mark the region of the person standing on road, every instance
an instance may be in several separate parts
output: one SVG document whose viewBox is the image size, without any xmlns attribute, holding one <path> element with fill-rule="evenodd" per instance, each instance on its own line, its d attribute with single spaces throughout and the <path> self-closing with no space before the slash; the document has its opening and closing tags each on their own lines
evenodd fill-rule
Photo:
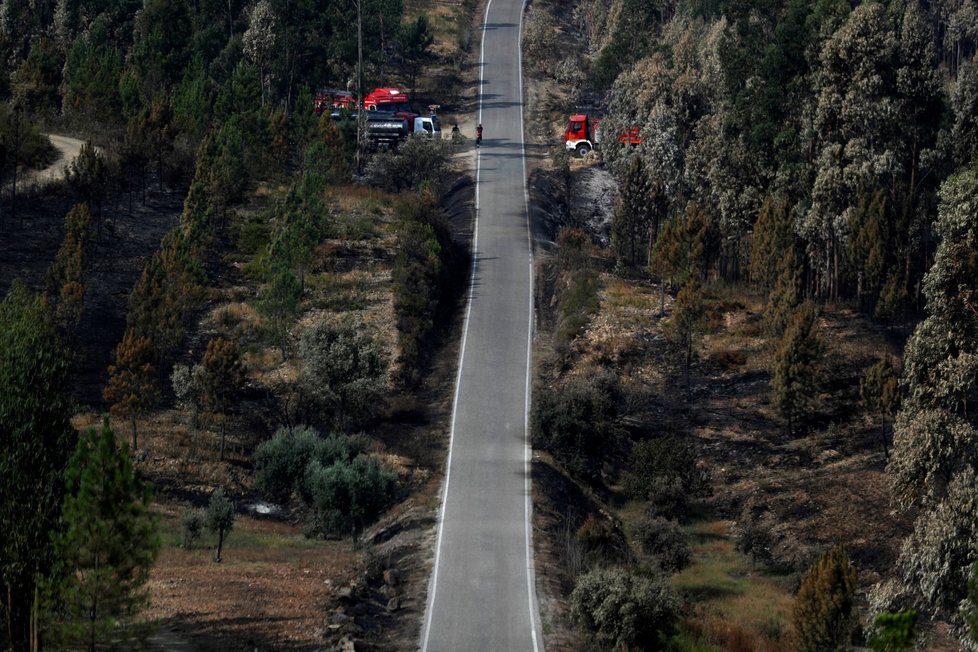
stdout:
<svg viewBox="0 0 978 652">
<path fill-rule="evenodd" d="M 476 142 L 476 146 L 480 148 L 482 142 L 483 130 L 481 123 L 477 126 L 476 135 L 477 133 Z"/>
</svg>

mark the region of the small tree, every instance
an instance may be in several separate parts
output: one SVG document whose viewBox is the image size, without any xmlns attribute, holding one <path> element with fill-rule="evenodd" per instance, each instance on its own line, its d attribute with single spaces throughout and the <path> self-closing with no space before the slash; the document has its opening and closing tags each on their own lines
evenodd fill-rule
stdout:
<svg viewBox="0 0 978 652">
<path fill-rule="evenodd" d="M 152 498 L 151 486 L 133 469 L 127 446 L 117 449 L 114 435 L 106 418 L 100 431 L 92 428 L 79 441 L 65 474 L 68 489 L 63 508 L 64 530 L 55 535 L 54 541 L 61 567 L 50 583 L 51 607 L 46 625 L 53 639 L 67 647 L 81 645 L 92 651 L 134 636 L 138 637 L 149 632 L 136 621 L 148 599 L 148 592 L 142 590 L 160 546 L 157 524 L 149 509 Z"/>
<path fill-rule="evenodd" d="M 844 548 L 839 546 L 827 550 L 808 571 L 802 581 L 795 603 L 792 616 L 798 649 L 804 652 L 831 652 L 846 644 L 856 622 L 854 608 L 856 585 L 856 573 Z"/>
<path fill-rule="evenodd" d="M 647 577 L 632 574 L 620 569 L 597 569 L 579 576 L 570 599 L 572 619 L 594 635 L 599 644 L 608 649 L 629 649 L 634 648 L 659 649 L 663 638 L 673 630 L 682 604 L 664 575 Z"/>
<path fill-rule="evenodd" d="M 630 457 L 631 469 L 624 475 L 624 487 L 627 495 L 649 501 L 651 510 L 656 514 L 670 518 L 683 518 L 690 499 L 706 497 L 713 493 L 708 473 L 698 465 L 696 451 L 691 444 L 673 437 L 658 437 L 634 444 Z"/>
<path fill-rule="evenodd" d="M 673 305 L 673 314 L 669 329 L 670 338 L 682 347 L 684 354 L 684 365 L 687 401 L 691 400 L 691 387 L 690 374 L 693 345 L 697 335 L 701 331 L 704 314 L 703 295 L 698 278 L 694 275 L 687 280 L 680 291 Z"/>
<path fill-rule="evenodd" d="M 302 365 L 300 380 L 308 395 L 313 398 L 331 422 L 341 427 L 349 427 L 363 422 L 376 414 L 383 402 L 387 388 L 387 360 L 376 340 L 375 335 L 358 322 L 321 320 L 306 330 L 301 339 L 300 354 Z"/>
<path fill-rule="evenodd" d="M 206 523 L 207 529 L 218 537 L 213 558 L 216 563 L 221 562 L 221 554 L 225 537 L 233 529 L 235 518 L 235 504 L 225 494 L 222 488 L 218 488 L 211 496 L 208 503 L 206 514 Z"/>
<path fill-rule="evenodd" d="M 862 404 L 866 410 L 876 412 L 880 418 L 881 436 L 884 458 L 888 457 L 887 419 L 895 414 L 899 405 L 899 394 L 898 379 L 891 359 L 886 357 L 867 369 L 860 381 L 860 396 Z"/>
<path fill-rule="evenodd" d="M 102 203 L 107 189 L 108 179 L 107 167 L 103 156 L 90 141 L 83 144 L 77 157 L 69 163 L 64 172 L 66 181 L 77 197 L 79 201 L 95 207 L 96 221 L 97 225 L 96 234 L 96 240 L 100 242 L 101 230 Z"/>
<path fill-rule="evenodd" d="M 821 355 L 821 345 L 817 337 L 817 328 L 815 310 L 812 302 L 806 302 L 795 310 L 774 356 L 772 386 L 775 406 L 786 421 L 789 434 L 795 434 L 798 425 L 808 418 L 813 408 L 814 398 L 818 388 L 817 380 L 816 365 Z"/>
<path fill-rule="evenodd" d="M 136 335 L 135 331 L 128 329 L 115 351 L 115 363 L 109 367 L 109 380 L 103 392 L 105 400 L 111 402 L 111 412 L 129 419 L 132 433 L 132 450 L 138 449 L 137 430 L 137 418 L 149 408 L 156 395 L 155 378 L 152 363 L 154 356 L 154 349 L 148 337 Z"/>
<path fill-rule="evenodd" d="M 689 538 L 676 522 L 662 517 L 645 514 L 637 526 L 635 533 L 643 551 L 652 557 L 657 566 L 665 572 L 677 572 L 690 565 L 692 558 L 692 553 Z"/>
<path fill-rule="evenodd" d="M 206 511 L 194 508 L 188 508 L 183 513 L 181 519 L 181 533 L 182 531 L 181 546 L 185 549 L 191 549 L 199 538 L 205 525 L 206 519 Z"/>
<path fill-rule="evenodd" d="M 260 312 L 270 320 L 273 339 L 284 357 L 288 348 L 289 338 L 289 328 L 299 313 L 299 307 L 302 291 L 301 283 L 288 269 L 280 268 L 273 273 L 271 280 L 261 293 L 258 307 Z"/>
<path fill-rule="evenodd" d="M 200 423 L 200 416 L 205 405 L 204 399 L 205 389 L 205 370 L 202 364 L 197 364 L 190 367 L 186 365 L 179 364 L 174 366 L 171 376 L 171 382 L 174 393 L 181 406 L 190 412 L 190 424 L 192 431 L 192 438 L 195 442 Z"/>
<path fill-rule="evenodd" d="M 245 371 L 241 361 L 239 349 L 235 341 L 215 338 L 209 341 L 202 361 L 203 371 L 204 403 L 213 410 L 221 414 L 221 424 L 219 460 L 224 460 L 227 411 L 236 396 L 242 389 L 246 378 Z"/>
<path fill-rule="evenodd" d="M 396 488 L 396 475 L 384 466 L 376 456 L 361 455 L 349 462 L 338 461 L 327 467 L 314 459 L 306 468 L 304 482 L 311 499 L 310 503 L 315 511 L 314 531 L 327 534 L 350 532 L 355 545 L 362 528 L 376 518 L 392 499 Z"/>
<path fill-rule="evenodd" d="M 873 622 L 876 632 L 870 641 L 870 647 L 876 652 L 902 652 L 913 649 L 915 642 L 915 628 L 918 616 L 917 612 L 913 609 L 894 613 L 882 613 L 876 616 Z"/>
</svg>

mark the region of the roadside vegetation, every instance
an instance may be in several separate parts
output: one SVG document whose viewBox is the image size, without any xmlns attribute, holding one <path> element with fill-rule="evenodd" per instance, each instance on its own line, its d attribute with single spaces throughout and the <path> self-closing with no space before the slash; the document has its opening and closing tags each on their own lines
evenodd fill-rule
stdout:
<svg viewBox="0 0 978 652">
<path fill-rule="evenodd" d="M 412 139 L 394 153 L 358 147 L 356 136 L 312 110 L 317 87 L 346 88 L 358 71 L 357 10 L 363 11 L 363 84 L 403 87 L 419 107 L 440 103 L 447 112 L 464 112 L 462 88 L 475 3 L 388 2 L 288 4 L 260 0 L 253 3 L 116 5 L 59 4 L 7 16 L 0 92 L 0 256 L 5 256 L 0 309 L 3 411 L 0 463 L 5 476 L 0 514 L 9 536 L 3 540 L 0 649 L 138 647 L 160 622 L 193 645 L 330 646 L 369 635 L 377 645 L 399 648 L 416 635 L 419 604 L 397 597 L 424 583 L 422 535 L 439 472 L 442 394 L 453 376 L 440 372 L 442 351 L 451 341 L 466 272 L 469 219 L 463 168 L 441 142 Z M 17 179 L 57 158 L 42 132 L 68 133 L 86 142 L 60 178 L 25 190 Z M 257 571 L 268 592 L 282 592 L 313 565 L 318 586 L 305 585 L 306 605 L 285 601 L 253 613 L 247 578 Z M 398 521 L 407 536 L 374 539 L 384 517 Z M 301 632 L 279 627 L 277 609 L 301 620 Z M 317 562 L 312 552 L 324 550 L 337 562 Z M 133 545 L 123 551 L 114 537 L 128 537 Z M 199 568 L 209 558 L 221 571 Z M 389 592 L 382 603 L 370 591 Z M 125 513 L 105 512 L 107 502 Z"/>
<path fill-rule="evenodd" d="M 530 174 L 538 217 L 554 249 L 540 262 L 538 307 L 542 330 L 534 438 L 543 453 L 534 470 L 544 589 L 541 597 L 551 645 L 577 649 L 582 635 L 599 648 L 791 650 L 802 649 L 948 647 L 970 640 L 969 578 L 976 560 L 972 447 L 976 424 L 967 404 L 975 392 L 972 358 L 975 326 L 974 215 L 976 141 L 972 122 L 976 39 L 948 26 L 975 23 L 973 14 L 942 6 L 784 3 L 762 10 L 729 3 L 681 3 L 670 6 L 584 2 L 533 2 L 524 37 L 533 136 L 553 154 Z M 602 146 L 581 161 L 562 151 L 567 116 L 583 112 L 604 118 Z M 640 597 L 652 589 L 635 576 L 671 587 L 680 606 L 666 619 Z M 643 142 L 633 148 L 614 136 L 639 125 Z M 652 629 L 630 627 L 626 615 L 645 612 Z M 597 532 L 602 543 L 603 557 L 587 553 Z M 606 598 L 588 603 L 579 586 Z M 575 409 L 558 408 L 571 395 Z"/>
</svg>

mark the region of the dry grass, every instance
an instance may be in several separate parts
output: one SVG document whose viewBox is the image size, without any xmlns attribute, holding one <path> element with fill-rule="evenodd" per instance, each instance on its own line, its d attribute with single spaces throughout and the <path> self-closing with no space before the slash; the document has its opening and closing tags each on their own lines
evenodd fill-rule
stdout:
<svg viewBox="0 0 978 652">
<path fill-rule="evenodd" d="M 790 650 L 790 612 L 793 599 L 791 593 L 792 575 L 777 575 L 753 568 L 748 557 L 736 551 L 730 533 L 731 521 L 706 521 L 686 527 L 693 540 L 694 562 L 690 567 L 674 576 L 674 585 L 690 600 L 691 616 L 687 618 L 687 626 L 703 640 L 726 650 Z"/>
</svg>

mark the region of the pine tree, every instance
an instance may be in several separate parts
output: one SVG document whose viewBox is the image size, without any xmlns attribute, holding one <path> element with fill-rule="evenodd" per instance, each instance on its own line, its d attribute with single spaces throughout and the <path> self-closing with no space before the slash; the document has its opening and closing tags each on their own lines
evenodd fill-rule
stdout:
<svg viewBox="0 0 978 652">
<path fill-rule="evenodd" d="M 619 268 L 634 267 L 641 264 L 639 257 L 644 251 L 652 226 L 652 215 L 651 186 L 641 156 L 636 154 L 631 157 L 625 169 L 619 185 L 620 197 L 614 213 L 612 224 L 612 245 Z"/>
<path fill-rule="evenodd" d="M 235 503 L 226 496 L 223 489 L 219 488 L 210 496 L 206 513 L 206 524 L 208 529 L 218 537 L 213 559 L 216 563 L 221 563 L 221 555 L 225 537 L 233 529 L 235 518 Z"/>
<path fill-rule="evenodd" d="M 97 150 L 91 142 L 87 141 L 83 144 L 77 157 L 66 167 L 64 172 L 66 181 L 75 193 L 80 202 L 86 203 L 89 207 L 94 207 L 97 224 L 96 231 L 96 241 L 101 242 L 101 206 L 106 192 L 108 180 L 105 159 L 101 152 Z"/>
<path fill-rule="evenodd" d="M 773 288 L 782 268 L 781 263 L 786 252 L 794 249 L 795 238 L 792 227 L 792 223 L 786 201 L 774 198 L 769 195 L 765 199 L 753 229 L 751 257 L 751 279 L 766 289 Z"/>
<path fill-rule="evenodd" d="M 783 335 L 788 326 L 792 314 L 802 299 L 801 274 L 793 246 L 784 252 L 778 267 L 779 271 L 773 288 L 769 294 L 764 314 L 764 322 L 767 335 L 773 340 L 778 341 Z"/>
<path fill-rule="evenodd" d="M 684 361 L 687 400 L 691 400 L 691 391 L 690 372 L 693 346 L 697 335 L 701 329 L 704 315 L 703 293 L 697 276 L 691 276 L 683 286 L 677 296 L 672 308 L 673 313 L 669 331 L 671 337 L 682 349 L 684 353 Z"/>
<path fill-rule="evenodd" d="M 856 623 L 855 598 L 857 575 L 844 548 L 839 546 L 827 550 L 808 571 L 802 581 L 792 614 L 797 647 L 802 652 L 832 652 L 848 644 L 850 635 Z"/>
<path fill-rule="evenodd" d="M 77 438 L 70 420 L 75 411 L 70 354 L 58 337 L 53 323 L 41 297 L 34 295 L 21 281 L 15 281 L 9 293 L 0 304 L 0 522 L 4 527 L 0 539 L 0 609 L 4 622 L 0 638 L 17 650 L 27 649 L 34 626 L 37 579 L 48 574 L 54 559 L 49 537 L 58 527 L 64 491 L 63 472 Z"/>
<path fill-rule="evenodd" d="M 60 248 L 46 276 L 46 284 L 49 297 L 58 297 L 52 303 L 56 306 L 55 311 L 56 320 L 62 332 L 70 334 L 77 328 L 83 307 L 84 283 L 89 261 L 91 240 L 89 232 L 91 217 L 87 204 L 77 204 L 70 210 L 65 219 L 65 235 Z"/>
<path fill-rule="evenodd" d="M 798 427 L 811 413 L 818 387 L 816 365 L 821 355 L 822 348 L 817 336 L 816 315 L 814 305 L 809 301 L 797 307 L 792 314 L 786 329 L 774 357 L 772 375 L 772 387 L 774 403 L 778 411 L 786 421 L 789 434 L 794 435 Z"/>
<path fill-rule="evenodd" d="M 157 392 L 152 362 L 154 358 L 154 349 L 151 340 L 147 337 L 138 335 L 131 329 L 127 329 L 122 341 L 117 345 L 114 357 L 115 361 L 109 368 L 109 379 L 103 393 L 105 400 L 112 404 L 111 409 L 113 413 L 129 419 L 132 432 L 132 450 L 138 449 L 137 430 L 137 418 L 151 406 Z"/>
<path fill-rule="evenodd" d="M 867 369 L 860 382 L 860 397 L 865 410 L 876 412 L 880 419 L 881 425 L 881 440 L 883 448 L 884 458 L 888 456 L 887 418 L 895 414 L 900 400 L 897 374 L 890 358 L 886 357 Z"/>
<path fill-rule="evenodd" d="M 243 388 L 246 376 L 241 360 L 239 347 L 235 341 L 216 338 L 209 341 L 202 362 L 204 373 L 204 399 L 207 406 L 221 414 L 221 427 L 219 461 L 224 459 L 227 411 L 237 395 Z"/>
<path fill-rule="evenodd" d="M 45 628 L 55 643 L 68 647 L 82 646 L 91 652 L 121 644 L 149 633 L 148 623 L 137 622 L 150 596 L 143 588 L 160 546 L 157 524 L 149 509 L 152 498 L 151 486 L 132 467 L 128 447 L 117 448 L 114 435 L 106 419 L 100 431 L 92 427 L 79 441 L 65 474 L 68 489 L 63 508 L 64 530 L 53 539 L 60 564 L 49 586 L 50 607 Z"/>
</svg>

